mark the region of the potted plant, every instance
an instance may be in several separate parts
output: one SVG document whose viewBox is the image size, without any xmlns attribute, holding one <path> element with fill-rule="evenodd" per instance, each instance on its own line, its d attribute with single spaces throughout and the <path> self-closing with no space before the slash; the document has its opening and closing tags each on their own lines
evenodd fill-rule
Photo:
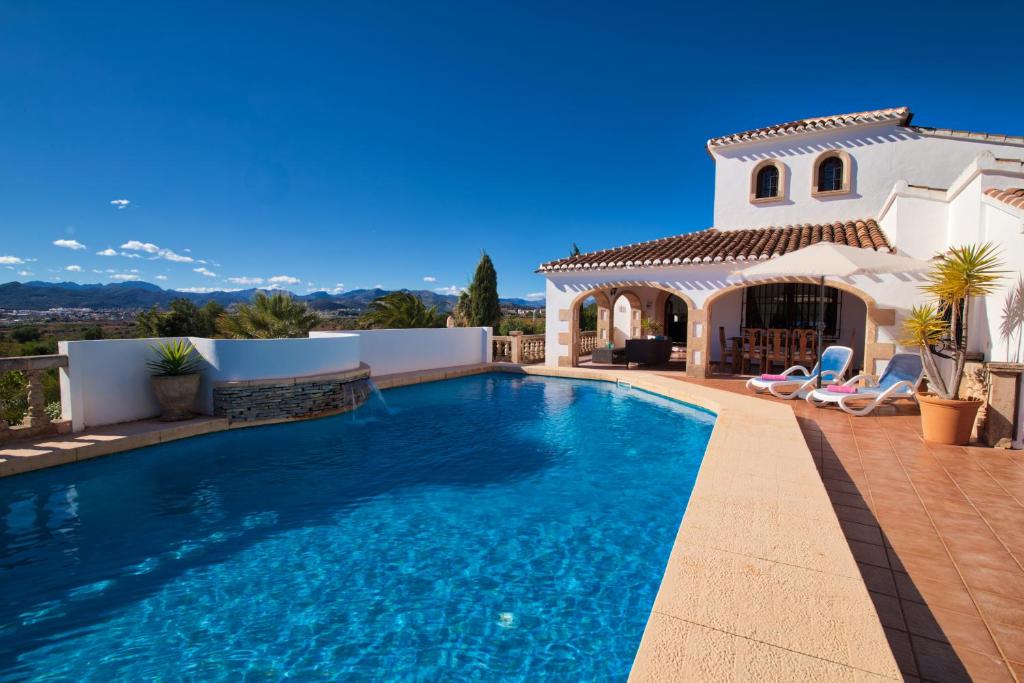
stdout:
<svg viewBox="0 0 1024 683">
<path fill-rule="evenodd" d="M 959 393 L 968 351 L 968 333 L 972 298 L 989 295 L 1002 277 L 1001 262 L 995 246 L 991 242 L 981 245 L 967 245 L 953 248 L 939 258 L 928 275 L 929 282 L 921 288 L 935 298 L 936 302 L 912 307 L 911 316 L 904 322 L 905 345 L 918 347 L 928 380 L 930 392 L 918 394 L 924 439 L 937 443 L 960 445 L 969 442 L 981 400 L 960 398 Z"/>
<path fill-rule="evenodd" d="M 192 414 L 191 410 L 198 392 L 200 379 L 199 368 L 201 360 L 191 343 L 184 340 L 176 340 L 152 346 L 157 358 L 146 363 L 151 371 L 151 383 L 157 399 L 163 411 L 160 419 L 164 421 L 176 421 L 190 418 Z"/>
<path fill-rule="evenodd" d="M 642 331 L 648 339 L 654 339 L 660 336 L 663 326 L 660 322 L 646 318 L 644 318 L 641 323 L 641 327 Z"/>
</svg>

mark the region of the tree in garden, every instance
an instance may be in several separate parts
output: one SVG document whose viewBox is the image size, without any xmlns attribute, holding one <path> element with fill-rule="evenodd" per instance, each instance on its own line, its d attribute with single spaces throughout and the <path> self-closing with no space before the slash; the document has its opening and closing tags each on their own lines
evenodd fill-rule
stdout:
<svg viewBox="0 0 1024 683">
<path fill-rule="evenodd" d="M 369 304 L 367 310 L 360 318 L 360 323 L 363 328 L 394 329 L 425 328 L 442 327 L 445 321 L 434 306 L 428 307 L 416 296 L 408 292 L 397 291 L 378 298 Z"/>
<path fill-rule="evenodd" d="M 485 252 L 478 263 L 468 294 L 470 303 L 469 325 L 474 326 L 498 328 L 501 316 L 501 312 L 497 286 L 497 275 L 491 259 Z"/>
<path fill-rule="evenodd" d="M 305 337 L 311 329 L 319 323 L 321 319 L 319 314 L 309 308 L 307 304 L 294 298 L 290 293 L 279 291 L 268 294 L 263 291 L 258 291 L 250 303 L 238 304 L 232 311 L 223 313 L 218 318 L 218 330 L 226 336 L 232 338 L 265 339 L 276 338 Z"/>
<path fill-rule="evenodd" d="M 578 245 L 574 241 L 573 243 L 568 257 L 573 257 L 578 256 L 582 253 Z"/>
<path fill-rule="evenodd" d="M 212 299 L 200 309 L 190 299 L 178 298 L 171 302 L 169 312 L 160 312 L 156 306 L 139 314 L 135 320 L 142 337 L 174 337 L 181 336 L 214 337 L 217 333 L 217 320 L 225 311 L 224 307 Z"/>
</svg>

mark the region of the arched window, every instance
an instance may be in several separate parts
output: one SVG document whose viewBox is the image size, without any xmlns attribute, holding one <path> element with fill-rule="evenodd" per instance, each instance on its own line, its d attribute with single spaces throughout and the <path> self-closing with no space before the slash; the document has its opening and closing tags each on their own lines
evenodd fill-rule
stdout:
<svg viewBox="0 0 1024 683">
<path fill-rule="evenodd" d="M 812 196 L 827 196 L 850 193 L 852 189 L 852 160 L 849 154 L 842 150 L 829 150 L 820 155 L 815 162 L 812 177 Z"/>
<path fill-rule="evenodd" d="M 750 179 L 750 202 L 756 204 L 777 202 L 785 197 L 788 169 L 783 163 L 775 159 L 764 159 L 752 169 Z"/>
<path fill-rule="evenodd" d="M 779 193 L 779 171 L 777 167 L 773 165 L 767 165 L 757 172 L 755 198 L 761 199 L 777 197 Z"/>
<path fill-rule="evenodd" d="M 838 157 L 833 156 L 825 159 L 820 165 L 818 171 L 818 192 L 828 192 L 843 190 L 843 180 L 844 170 L 842 160 Z"/>
</svg>

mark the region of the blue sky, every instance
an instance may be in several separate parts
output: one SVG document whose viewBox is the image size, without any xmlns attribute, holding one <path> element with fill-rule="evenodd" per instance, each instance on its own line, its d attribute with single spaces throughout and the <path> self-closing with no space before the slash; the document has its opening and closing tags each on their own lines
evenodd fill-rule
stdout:
<svg viewBox="0 0 1024 683">
<path fill-rule="evenodd" d="M 537 263 L 565 255 L 575 240 L 584 251 L 705 228 L 712 213 L 712 164 L 702 145 L 712 136 L 807 116 L 909 104 L 918 124 L 1024 135 L 1024 97 L 1018 74 L 1023 3 L 988 3 L 976 12 L 960 3 L 802 4 L 798 10 L 765 3 L 522 2 L 130 3 L 2 2 L 0 14 L 0 279 L 102 282 L 136 278 L 175 288 L 229 288 L 275 284 L 293 289 L 446 288 L 466 285 L 482 249 L 493 256 L 502 296 L 524 296 L 544 290 Z"/>
</svg>

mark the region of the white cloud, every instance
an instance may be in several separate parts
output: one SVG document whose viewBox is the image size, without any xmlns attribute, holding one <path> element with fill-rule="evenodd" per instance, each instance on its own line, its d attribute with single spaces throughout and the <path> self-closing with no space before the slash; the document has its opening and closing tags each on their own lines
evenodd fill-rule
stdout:
<svg viewBox="0 0 1024 683">
<path fill-rule="evenodd" d="M 185 288 L 177 288 L 176 291 L 195 293 L 208 293 L 218 291 L 230 292 L 241 291 L 237 289 L 226 289 L 211 287 L 187 287 Z"/>
<path fill-rule="evenodd" d="M 157 245 L 150 243 L 146 243 L 136 240 L 131 240 L 121 245 L 122 249 L 137 251 L 143 251 L 147 253 L 154 254 L 158 253 L 160 249 Z"/>
<path fill-rule="evenodd" d="M 189 263 L 194 262 L 194 258 L 184 255 L 180 255 L 169 249 L 161 249 L 157 257 L 170 261 L 175 262 Z"/>
<path fill-rule="evenodd" d="M 19 276 L 26 277 L 33 275 L 34 274 L 30 271 L 26 270 L 22 270 L 17 273 Z"/>
<path fill-rule="evenodd" d="M 125 281 L 138 280 L 140 275 L 134 273 L 116 273 L 111 276 L 112 279 L 117 280 Z"/>
<path fill-rule="evenodd" d="M 206 277 L 216 277 L 217 275 L 215 272 L 211 271 L 204 267 L 193 268 L 193 271 L 202 275 Z"/>
<path fill-rule="evenodd" d="M 124 252 L 120 252 L 120 256 L 127 258 L 134 259 L 138 259 L 143 257 L 140 254 L 123 251 Z"/>
<path fill-rule="evenodd" d="M 119 209 L 125 209 L 131 202 L 127 199 L 116 199 L 110 201 L 110 204 L 117 207 Z"/>
<path fill-rule="evenodd" d="M 523 298 L 530 301 L 539 301 L 545 298 L 545 292 L 533 292 L 535 293 L 530 293 L 524 296 Z"/>
<path fill-rule="evenodd" d="M 82 267 L 78 265 L 68 265 L 65 269 L 66 271 L 75 272 L 80 272 L 82 271 Z"/>
<path fill-rule="evenodd" d="M 95 253 L 98 255 L 103 256 L 116 256 L 118 253 L 114 248 L 108 248 Z"/>
<path fill-rule="evenodd" d="M 82 250 L 87 249 L 85 245 L 73 239 L 60 239 L 53 241 L 53 245 L 74 250 Z"/>
<path fill-rule="evenodd" d="M 230 277 L 226 279 L 231 283 L 246 286 L 259 285 L 264 282 L 263 278 L 257 277 L 239 276 L 241 277 Z"/>
<path fill-rule="evenodd" d="M 451 286 L 445 287 L 435 288 L 434 291 L 440 294 L 450 295 L 457 296 L 463 292 L 465 288 L 452 285 Z"/>
<path fill-rule="evenodd" d="M 19 265 L 25 263 L 25 260 L 15 256 L 5 255 L 0 257 L 0 264 L 5 265 Z"/>
<path fill-rule="evenodd" d="M 338 294 L 344 291 L 344 283 L 336 283 L 334 287 L 327 290 L 330 294 Z"/>
<path fill-rule="evenodd" d="M 433 276 L 424 276 L 422 281 L 429 283 L 433 283 L 437 281 L 437 278 Z"/>
<path fill-rule="evenodd" d="M 374 285 L 374 289 L 384 289 L 384 285 L 379 283 Z"/>
<path fill-rule="evenodd" d="M 299 283 L 301 279 L 290 276 L 284 275 L 277 275 L 267 279 L 267 282 L 273 285 L 294 285 Z"/>
<path fill-rule="evenodd" d="M 162 248 L 152 243 L 148 243 L 137 240 L 131 240 L 121 245 L 122 249 L 150 254 L 152 259 L 162 259 L 174 262 L 191 263 L 195 261 L 192 257 L 178 254 L 170 249 Z M 137 255 L 130 255 L 122 252 L 122 256 L 133 257 L 137 258 Z"/>
<path fill-rule="evenodd" d="M 169 278 L 165 275 L 156 275 L 155 278 L 156 280 L 165 281 Z"/>
</svg>

